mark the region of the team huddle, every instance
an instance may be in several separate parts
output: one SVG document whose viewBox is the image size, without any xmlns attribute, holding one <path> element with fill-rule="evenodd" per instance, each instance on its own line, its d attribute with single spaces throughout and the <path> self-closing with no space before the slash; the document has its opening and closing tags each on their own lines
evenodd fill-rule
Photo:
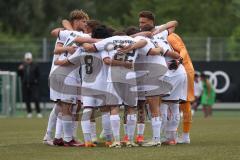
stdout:
<svg viewBox="0 0 240 160">
<path fill-rule="evenodd" d="M 122 31 L 117 31 L 95 20 L 90 20 L 87 14 L 81 10 L 75 10 L 70 13 L 69 20 L 63 20 L 62 24 L 64 28 L 55 28 L 51 33 L 56 39 L 52 65 L 49 77 L 50 99 L 55 102 L 52 112 L 50 113 L 47 130 L 43 140 L 45 144 L 58 146 L 93 147 L 97 146 L 97 141 L 95 115 L 96 110 L 101 111 L 102 132 L 100 137 L 104 139 L 106 147 L 115 148 L 120 148 L 124 145 L 128 147 L 133 147 L 142 146 L 146 147 L 153 146 L 161 146 L 162 143 L 170 145 L 175 145 L 178 143 L 190 143 L 190 138 L 189 133 L 191 122 L 191 103 L 194 99 L 193 88 L 194 70 L 192 63 L 185 46 L 181 39 L 174 31 L 178 23 L 174 20 L 162 25 L 155 25 L 155 17 L 153 13 L 149 11 L 141 11 L 139 14 L 139 27 L 128 27 Z M 145 142 L 144 137 L 146 110 L 148 110 L 150 116 L 152 128 L 152 139 Z M 124 106 L 124 137 L 122 141 L 120 139 L 120 106 Z M 183 131 L 182 138 L 178 137 L 178 129 L 180 121 L 180 111 L 183 111 Z M 84 138 L 84 143 L 77 142 L 77 131 L 79 120 Z M 137 135 L 135 138 L 135 130 L 137 127 Z M 82 111 L 81 119 L 79 115 L 81 109 Z M 55 134 L 53 139 L 53 132 L 55 129 Z"/>
</svg>

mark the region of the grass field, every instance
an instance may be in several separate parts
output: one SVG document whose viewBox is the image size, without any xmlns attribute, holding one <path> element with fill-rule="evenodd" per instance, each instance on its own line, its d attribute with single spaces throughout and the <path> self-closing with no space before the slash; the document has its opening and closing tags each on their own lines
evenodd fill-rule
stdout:
<svg viewBox="0 0 240 160">
<path fill-rule="evenodd" d="M 9 118 L 0 118 L 0 160 L 60 160 L 75 159 L 82 160 L 80 159 L 89 160 L 123 160 L 127 159 L 134 160 L 156 160 L 161 159 L 165 160 L 169 159 L 190 160 L 206 159 L 219 160 L 240 160 L 240 111 L 229 111 L 227 112 L 219 111 L 214 113 L 214 117 L 204 120 L 201 112 L 197 112 L 193 119 L 193 125 L 191 133 L 191 145 L 164 146 L 157 148 L 145 148 L 141 147 L 135 148 L 131 148 L 111 149 L 103 147 L 91 148 L 75 148 L 53 147 L 47 146 L 42 144 L 42 140 L 47 122 L 47 118 L 43 119 Z M 151 134 L 151 129 L 148 122 L 145 132 L 146 137 L 150 138 Z M 98 125 L 98 134 L 100 131 L 101 125 Z M 79 135 L 81 135 L 79 131 Z"/>
</svg>

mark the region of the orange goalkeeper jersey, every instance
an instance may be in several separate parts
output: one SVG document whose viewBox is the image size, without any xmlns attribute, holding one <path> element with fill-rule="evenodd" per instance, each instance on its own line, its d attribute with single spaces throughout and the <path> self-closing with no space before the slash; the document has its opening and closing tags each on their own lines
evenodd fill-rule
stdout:
<svg viewBox="0 0 240 160">
<path fill-rule="evenodd" d="M 178 52 L 183 59 L 183 65 L 187 73 L 189 73 L 194 72 L 194 68 L 192 62 L 185 45 L 182 40 L 177 34 L 173 33 L 168 36 L 168 41 L 175 51 Z"/>
</svg>

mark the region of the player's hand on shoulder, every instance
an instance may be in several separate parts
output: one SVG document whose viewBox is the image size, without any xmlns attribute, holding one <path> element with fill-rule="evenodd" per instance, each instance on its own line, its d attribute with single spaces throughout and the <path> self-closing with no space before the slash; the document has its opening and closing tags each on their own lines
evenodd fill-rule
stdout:
<svg viewBox="0 0 240 160">
<path fill-rule="evenodd" d="M 133 50 L 133 49 L 132 45 L 129 45 L 125 46 L 121 48 L 117 49 L 118 53 L 122 54 L 126 54 Z"/>
<path fill-rule="evenodd" d="M 76 51 L 77 47 L 75 46 L 67 46 L 66 49 L 68 53 L 72 54 Z"/>
<path fill-rule="evenodd" d="M 178 69 L 178 67 L 181 63 L 182 65 L 183 59 L 181 56 L 179 59 L 175 59 L 168 62 L 168 66 L 169 70 L 174 70 Z"/>
<path fill-rule="evenodd" d="M 133 67 L 133 63 L 128 61 L 125 61 L 124 66 L 125 68 L 132 69 Z"/>
</svg>

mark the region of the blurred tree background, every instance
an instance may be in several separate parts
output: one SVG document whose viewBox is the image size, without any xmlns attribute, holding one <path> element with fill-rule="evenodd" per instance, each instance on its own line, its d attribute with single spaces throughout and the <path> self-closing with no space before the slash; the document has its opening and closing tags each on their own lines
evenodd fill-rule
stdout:
<svg viewBox="0 0 240 160">
<path fill-rule="evenodd" d="M 123 28 L 130 25 L 138 25 L 138 12 L 142 10 L 152 10 L 156 15 L 157 23 L 161 24 L 174 19 L 178 20 L 179 24 L 176 31 L 179 35 L 186 37 L 225 37 L 229 38 L 227 43 L 230 47 L 229 52 L 240 49 L 239 43 L 240 29 L 240 0 L 170 0 L 120 0 L 0 0 L 0 40 L 5 39 L 22 41 L 23 40 L 30 40 L 36 38 L 49 37 L 49 34 L 52 29 L 59 26 L 62 19 L 68 18 L 69 12 L 74 9 L 82 9 L 86 11 L 92 19 L 97 19 L 102 21 L 106 24 L 110 25 L 115 28 Z M 233 54 L 232 59 L 240 56 Z"/>
</svg>

